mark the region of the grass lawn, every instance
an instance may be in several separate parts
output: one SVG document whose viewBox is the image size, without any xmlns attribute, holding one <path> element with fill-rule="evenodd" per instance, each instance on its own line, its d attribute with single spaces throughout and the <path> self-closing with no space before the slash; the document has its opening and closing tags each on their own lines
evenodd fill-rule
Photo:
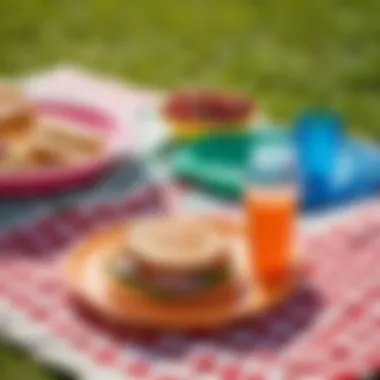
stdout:
<svg viewBox="0 0 380 380">
<path fill-rule="evenodd" d="M 358 133 L 380 140 L 380 44 L 380 0 L 374 0 L 196 0 L 15 0 L 0 0 L 0 72 L 4 75 L 15 75 L 45 68 L 64 62 L 74 63 L 128 80 L 155 87 L 172 88 L 183 85 L 215 86 L 247 91 L 270 113 L 284 122 L 304 105 L 331 105 L 344 112 L 351 129 Z M 21 380 L 25 378 L 41 380 L 51 378 L 25 359 L 3 347 L 0 350 L 0 379 L 5 380 Z"/>
<path fill-rule="evenodd" d="M 15 74 L 28 72 L 64 62 L 72 62 L 116 76 L 148 85 L 169 88 L 182 85 L 210 85 L 249 91 L 272 114 L 284 121 L 305 104 L 330 104 L 343 111 L 351 127 L 360 133 L 380 138 L 379 118 L 380 62 L 380 2 L 376 0 L 308 0 L 177 0 L 0 0 L 0 70 L 2 74 Z"/>
<path fill-rule="evenodd" d="M 73 379 L 64 374 L 45 368 L 37 364 L 32 360 L 23 352 L 0 341 L 0 379 L 3 380 L 73 380 Z"/>
</svg>

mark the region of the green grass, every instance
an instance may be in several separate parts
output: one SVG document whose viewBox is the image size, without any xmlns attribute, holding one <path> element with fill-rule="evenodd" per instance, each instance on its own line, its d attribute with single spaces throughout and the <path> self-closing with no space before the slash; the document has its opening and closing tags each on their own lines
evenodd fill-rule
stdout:
<svg viewBox="0 0 380 380">
<path fill-rule="evenodd" d="M 255 97 L 260 105 L 281 121 L 288 121 L 301 107 L 309 105 L 330 105 L 343 112 L 351 129 L 360 134 L 380 140 L 380 44 L 380 0 L 374 0 L 186 0 L 0 0 L 0 73 L 5 76 L 27 73 L 61 63 L 73 63 L 145 85 L 170 89 L 179 86 L 212 86 L 246 91 Z M 17 358 L 6 348 L 0 347 L 0 379 L 5 380 L 25 379 L 22 373 L 27 373 L 30 379 L 46 379 L 50 377 L 36 367 L 24 357 Z M 8 365 L 15 369 L 6 370 Z"/>
<path fill-rule="evenodd" d="M 359 1 L 355 0 L 194 0 L 190 1 L 154 0 L 32 0 L 0 0 L 0 69 L 3 74 L 15 74 L 27 72 L 64 62 L 71 62 L 128 80 L 169 89 L 180 85 L 213 86 L 249 91 L 271 114 L 286 122 L 301 106 L 313 104 L 329 104 L 343 111 L 351 128 L 362 134 L 380 138 L 379 118 L 380 60 L 380 2 L 376 0 Z"/>
<path fill-rule="evenodd" d="M 45 368 L 37 364 L 23 351 L 8 345 L 0 342 L 0 379 L 4 380 L 71 380 L 73 379 L 64 374 Z"/>
</svg>

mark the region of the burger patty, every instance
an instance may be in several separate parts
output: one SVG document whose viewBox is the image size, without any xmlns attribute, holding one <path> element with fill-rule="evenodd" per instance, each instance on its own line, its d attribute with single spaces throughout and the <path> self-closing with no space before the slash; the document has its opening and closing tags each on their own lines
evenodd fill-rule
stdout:
<svg viewBox="0 0 380 380">
<path fill-rule="evenodd" d="M 141 272 L 131 256 L 121 256 L 113 263 L 112 270 L 113 274 L 123 283 L 135 289 L 146 293 L 153 298 L 158 299 L 175 299 L 195 295 L 203 291 L 211 289 L 228 281 L 231 277 L 231 271 L 229 265 L 221 265 L 197 271 L 191 271 L 179 273 L 177 272 L 161 272 L 158 270 L 145 273 Z"/>
</svg>

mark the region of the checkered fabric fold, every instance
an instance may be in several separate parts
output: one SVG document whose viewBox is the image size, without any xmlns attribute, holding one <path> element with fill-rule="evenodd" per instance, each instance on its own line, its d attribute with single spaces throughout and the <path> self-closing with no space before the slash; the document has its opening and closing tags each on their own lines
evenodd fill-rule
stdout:
<svg viewBox="0 0 380 380">
<path fill-rule="evenodd" d="M 304 244 L 310 268 L 306 283 L 281 305 L 266 315 L 249 319 L 217 332 L 199 332 L 185 335 L 116 328 L 100 317 L 74 303 L 61 276 L 59 264 L 62 253 L 67 246 L 76 241 L 91 229 L 110 222 L 146 212 L 160 212 L 160 192 L 153 188 L 125 198 L 87 208 L 67 210 L 11 230 L 0 239 L 0 292 L 1 298 L 0 321 L 1 331 L 45 358 L 69 369 L 85 378 L 99 379 L 107 373 L 107 379 L 129 378 L 156 379 L 274 379 L 276 374 L 281 379 L 328 379 L 340 370 L 358 372 L 370 367 L 377 358 L 380 346 L 380 239 L 380 205 L 373 206 L 370 214 L 359 210 L 348 219 L 307 235 Z"/>
</svg>

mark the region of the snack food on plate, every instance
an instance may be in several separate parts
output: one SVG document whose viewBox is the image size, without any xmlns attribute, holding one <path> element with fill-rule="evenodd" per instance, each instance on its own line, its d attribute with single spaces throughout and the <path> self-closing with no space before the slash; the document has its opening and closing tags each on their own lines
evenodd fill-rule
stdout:
<svg viewBox="0 0 380 380">
<path fill-rule="evenodd" d="M 13 141 L 18 139 L 28 133 L 35 119 L 36 115 L 33 107 L 21 90 L 21 89 L 13 84 L 6 82 L 0 82 L 0 139 L 3 140 Z"/>
<path fill-rule="evenodd" d="M 32 148 L 31 155 L 33 163 L 50 164 L 66 164 L 75 162 L 97 154 L 101 152 L 103 145 L 103 135 L 85 129 L 79 125 L 78 126 L 55 118 L 42 118 L 37 122 L 32 140 Z"/>
<path fill-rule="evenodd" d="M 5 138 L 0 139 L 3 146 L 0 157 L 0 171 L 8 171 L 25 170 L 29 168 L 46 167 L 74 164 L 95 156 L 101 153 L 104 145 L 103 140 L 103 135 L 95 132 L 87 131 L 84 127 L 77 125 L 55 118 L 38 117 L 28 128 L 28 132 L 21 136 L 16 140 L 10 141 Z"/>
<path fill-rule="evenodd" d="M 208 133 L 239 131 L 248 127 L 250 119 L 253 113 L 253 105 L 249 98 L 242 96 L 214 91 L 184 91 L 172 94 L 167 100 L 163 109 L 164 117 L 168 122 L 175 136 L 180 137 L 194 137 Z"/>
<path fill-rule="evenodd" d="M 88 130 L 85 126 L 74 124 L 58 117 L 49 117 L 38 115 L 34 105 L 23 92 L 21 88 L 9 82 L 0 82 L 0 172 L 7 172 L 26 171 L 32 169 L 74 164 L 78 163 L 102 153 L 105 137 L 100 133 Z"/>
<path fill-rule="evenodd" d="M 113 295 L 122 299 L 124 289 L 134 294 L 137 298 L 149 300 L 155 302 L 166 302 L 176 304 L 196 303 L 195 304 L 226 302 L 236 300 L 238 287 L 234 277 L 234 271 L 231 258 L 231 245 L 229 241 L 209 225 L 198 220 L 173 219 L 154 219 L 138 221 L 128 232 L 125 246 L 114 259 L 111 266 L 111 274 L 114 279 L 115 285 Z"/>
<path fill-rule="evenodd" d="M 8 165 L 8 161 L 9 161 L 8 157 L 9 153 L 9 144 L 3 141 L 1 142 L 0 143 L 0 169 L 2 169 Z"/>
<path fill-rule="evenodd" d="M 45 117 L 40 119 L 36 126 L 36 137 L 42 142 L 47 145 L 54 145 L 58 148 L 67 149 L 73 152 L 78 151 L 89 154 L 95 154 L 102 148 L 102 135 L 86 129 L 79 125 L 74 125 L 65 121 L 54 118 Z"/>
</svg>

